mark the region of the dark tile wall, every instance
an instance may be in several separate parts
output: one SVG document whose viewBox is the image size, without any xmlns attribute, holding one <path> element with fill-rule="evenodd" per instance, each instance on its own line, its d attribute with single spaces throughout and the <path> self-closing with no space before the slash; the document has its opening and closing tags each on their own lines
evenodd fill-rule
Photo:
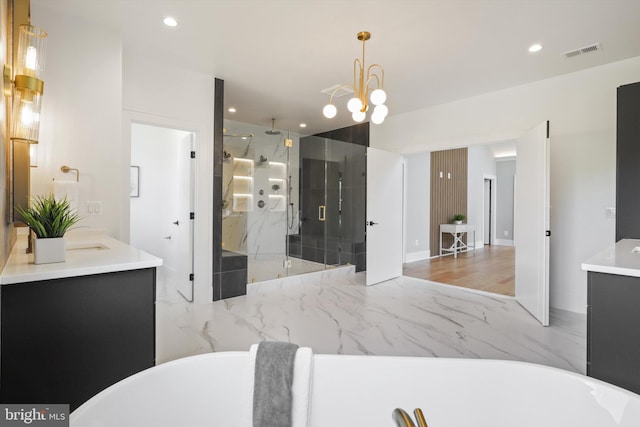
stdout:
<svg viewBox="0 0 640 427">
<path fill-rule="evenodd" d="M 246 294 L 247 274 L 247 261 L 245 256 L 222 250 L 222 178 L 223 170 L 222 166 L 223 152 L 223 123 L 224 101 L 224 81 L 220 79 L 215 79 L 214 118 L 213 181 L 213 246 L 212 250 L 213 276 L 213 301 Z"/>
<path fill-rule="evenodd" d="M 309 167 L 301 173 L 300 199 L 303 206 L 302 231 L 299 235 L 289 236 L 289 255 L 316 262 L 326 262 L 331 265 L 351 263 L 356 266 L 356 271 L 366 271 L 366 149 L 369 145 L 369 122 L 335 130 L 300 139 L 300 165 L 310 166 L 316 162 L 327 163 L 324 168 L 315 168 L 317 176 L 314 177 Z M 327 219 L 321 223 L 311 216 L 317 211 L 316 205 L 323 204 L 325 190 L 323 185 L 319 200 L 313 200 L 313 184 L 307 185 L 305 180 L 324 183 L 324 174 L 328 174 L 327 191 Z M 341 179 L 342 191 L 342 211 L 332 199 L 337 199 L 337 189 L 336 185 L 338 175 Z M 311 203 L 311 208 L 305 207 L 305 203 Z"/>
</svg>

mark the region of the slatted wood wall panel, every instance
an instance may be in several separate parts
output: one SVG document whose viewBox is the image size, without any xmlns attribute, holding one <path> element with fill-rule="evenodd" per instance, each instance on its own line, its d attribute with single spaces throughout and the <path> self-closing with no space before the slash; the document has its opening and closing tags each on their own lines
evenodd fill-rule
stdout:
<svg viewBox="0 0 640 427">
<path fill-rule="evenodd" d="M 431 169 L 430 190 L 430 246 L 431 256 L 439 255 L 439 225 L 451 222 L 451 217 L 455 214 L 461 213 L 467 216 L 467 164 L 468 152 L 467 148 L 431 152 L 430 160 Z M 443 247 L 449 247 L 452 243 L 452 237 L 443 235 Z"/>
</svg>

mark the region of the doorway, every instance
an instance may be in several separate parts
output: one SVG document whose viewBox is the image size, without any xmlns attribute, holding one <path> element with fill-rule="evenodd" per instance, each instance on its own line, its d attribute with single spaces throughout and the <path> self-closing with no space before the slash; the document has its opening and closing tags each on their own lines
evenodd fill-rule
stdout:
<svg viewBox="0 0 640 427">
<path fill-rule="evenodd" d="M 515 249 L 513 245 L 513 182 L 515 174 L 516 156 L 515 140 L 470 146 L 452 165 L 447 164 L 441 165 L 433 160 L 434 152 L 430 153 L 431 163 L 424 174 L 416 176 L 415 183 L 408 181 L 409 191 L 415 198 L 424 193 L 424 181 L 428 179 L 431 187 L 442 182 L 443 189 L 434 195 L 434 191 L 428 192 L 429 202 L 424 208 L 422 218 L 440 212 L 440 218 L 429 225 L 429 253 L 404 265 L 404 275 L 490 292 L 513 296 L 515 292 Z M 449 255 L 439 257 L 439 226 L 451 222 L 452 215 L 458 213 L 466 215 L 465 223 L 475 228 L 475 242 L 471 241 L 474 233 L 468 233 L 468 244 L 477 250 L 460 254 L 456 257 Z M 416 227 L 428 225 L 422 222 L 412 221 L 411 228 L 407 228 L 408 235 L 419 237 Z M 451 245 L 451 235 L 443 234 L 443 248 Z M 443 157 L 452 157 L 462 149 L 444 151 Z M 410 162 L 411 167 L 418 168 L 425 162 L 421 156 L 422 163 Z M 452 183 L 460 177 L 460 190 Z"/>
<path fill-rule="evenodd" d="M 194 154 L 195 136 L 193 132 L 146 124 L 132 123 L 131 135 L 130 240 L 131 245 L 163 259 L 163 265 L 157 269 L 157 298 L 171 300 L 179 296 L 191 302 L 193 301 L 194 220 Z"/>
</svg>

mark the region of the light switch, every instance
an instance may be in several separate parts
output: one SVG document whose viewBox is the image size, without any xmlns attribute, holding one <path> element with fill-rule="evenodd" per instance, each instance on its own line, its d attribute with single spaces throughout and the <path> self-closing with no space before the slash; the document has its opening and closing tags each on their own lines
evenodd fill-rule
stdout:
<svg viewBox="0 0 640 427">
<path fill-rule="evenodd" d="M 102 213 L 102 201 L 88 201 L 86 202 L 85 202 L 87 213 L 90 215 L 101 215 Z"/>
</svg>

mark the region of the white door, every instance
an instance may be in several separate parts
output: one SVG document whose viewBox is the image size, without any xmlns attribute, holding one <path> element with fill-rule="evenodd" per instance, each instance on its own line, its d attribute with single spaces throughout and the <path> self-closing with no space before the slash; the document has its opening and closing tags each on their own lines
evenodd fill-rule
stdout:
<svg viewBox="0 0 640 427">
<path fill-rule="evenodd" d="M 397 277 L 402 275 L 402 247 L 403 167 L 401 155 L 373 148 L 367 148 L 367 187 L 366 278 L 366 284 L 371 285 Z"/>
<path fill-rule="evenodd" d="M 193 262 L 194 256 L 193 252 L 194 240 L 194 219 L 190 216 L 194 211 L 194 195 L 195 157 L 190 154 L 194 152 L 194 133 L 188 133 L 178 143 L 178 151 L 177 156 L 179 160 L 177 177 L 178 185 L 176 221 L 171 224 L 175 227 L 176 247 L 178 254 L 176 258 L 177 284 L 178 292 L 189 301 L 193 301 Z"/>
<path fill-rule="evenodd" d="M 549 326 L 549 246 L 550 224 L 549 161 L 549 122 L 547 121 L 526 133 L 517 142 L 516 179 L 514 227 L 514 240 L 516 249 L 515 262 L 515 299 L 545 326 Z"/>
</svg>

